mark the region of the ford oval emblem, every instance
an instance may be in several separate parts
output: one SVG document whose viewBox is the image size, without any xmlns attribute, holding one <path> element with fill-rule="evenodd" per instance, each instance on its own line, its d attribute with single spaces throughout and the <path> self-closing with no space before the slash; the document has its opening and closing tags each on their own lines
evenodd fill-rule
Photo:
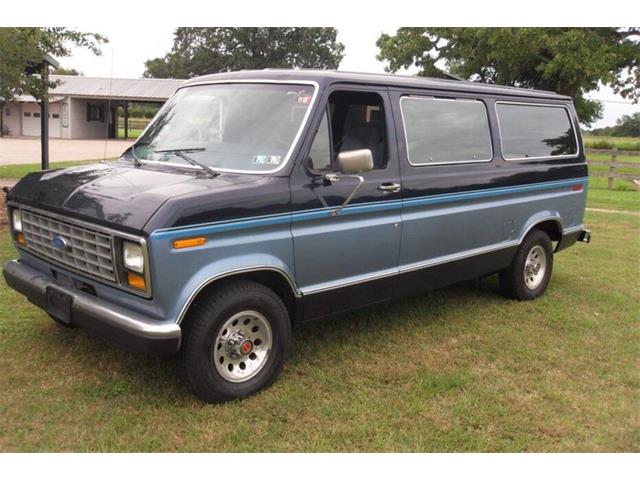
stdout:
<svg viewBox="0 0 640 480">
<path fill-rule="evenodd" d="M 62 250 L 66 250 L 69 246 L 69 245 L 68 241 L 64 238 L 60 236 L 54 236 L 51 241 L 51 244 L 57 249 Z"/>
</svg>

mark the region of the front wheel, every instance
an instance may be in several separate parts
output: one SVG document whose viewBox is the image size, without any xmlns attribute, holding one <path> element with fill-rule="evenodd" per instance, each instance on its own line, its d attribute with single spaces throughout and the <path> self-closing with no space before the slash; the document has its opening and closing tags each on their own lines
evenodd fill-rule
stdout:
<svg viewBox="0 0 640 480">
<path fill-rule="evenodd" d="M 525 238 L 521 244 L 510 266 L 500 273 L 500 284 L 502 292 L 506 297 L 519 300 L 532 300 L 542 295 L 545 291 L 550 280 L 553 266 L 553 252 L 551 240 L 545 232 L 540 230 L 532 230 Z"/>
<path fill-rule="evenodd" d="M 185 320 L 183 328 L 183 343 L 181 349 L 181 373 L 188 387 L 200 398 L 207 402 L 216 403 L 247 396 L 267 387 L 273 383 L 281 371 L 289 349 L 291 333 L 288 311 L 280 298 L 273 291 L 258 283 L 243 280 L 232 282 L 216 288 L 196 301 Z"/>
</svg>

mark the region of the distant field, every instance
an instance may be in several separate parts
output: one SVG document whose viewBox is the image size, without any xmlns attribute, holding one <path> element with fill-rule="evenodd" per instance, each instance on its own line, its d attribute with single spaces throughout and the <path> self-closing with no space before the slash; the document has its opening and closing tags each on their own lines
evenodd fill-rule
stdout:
<svg viewBox="0 0 640 480">
<path fill-rule="evenodd" d="M 640 150 L 640 137 L 619 137 L 605 136 L 585 135 L 583 138 L 584 144 L 586 148 L 597 148 L 610 149 L 615 146 L 620 150 Z"/>
</svg>

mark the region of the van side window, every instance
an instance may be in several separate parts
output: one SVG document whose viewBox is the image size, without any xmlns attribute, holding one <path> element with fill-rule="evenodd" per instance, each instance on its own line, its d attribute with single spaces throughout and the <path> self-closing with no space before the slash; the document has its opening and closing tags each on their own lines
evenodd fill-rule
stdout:
<svg viewBox="0 0 640 480">
<path fill-rule="evenodd" d="M 403 97 L 400 102 L 406 138 L 408 160 L 413 166 L 449 163 L 461 163 L 491 161 L 492 157 L 492 147 L 487 112 L 484 103 L 476 100 L 461 100 L 418 97 Z"/>
<path fill-rule="evenodd" d="M 331 170 L 332 165 L 330 136 L 328 120 L 328 111 L 326 111 L 321 122 L 315 137 L 309 153 L 310 163 L 312 170 L 321 171 Z"/>
<path fill-rule="evenodd" d="M 506 160 L 510 160 L 544 158 L 577 154 L 577 142 L 568 110 L 563 105 L 538 105 L 505 103 L 497 102 L 496 107 L 499 124 L 503 155 Z"/>
<path fill-rule="evenodd" d="M 363 149 L 371 150 L 375 169 L 386 169 L 388 158 L 388 147 L 383 100 L 378 94 L 367 92 L 337 91 L 330 94 L 327 112 L 320 125 L 310 151 L 311 167 L 315 170 L 328 170 L 335 169 L 335 161 L 338 154 L 344 151 Z"/>
</svg>

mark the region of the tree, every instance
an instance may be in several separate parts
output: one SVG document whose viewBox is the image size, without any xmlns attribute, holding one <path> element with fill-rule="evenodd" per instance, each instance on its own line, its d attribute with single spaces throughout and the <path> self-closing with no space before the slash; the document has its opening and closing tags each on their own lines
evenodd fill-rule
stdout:
<svg viewBox="0 0 640 480">
<path fill-rule="evenodd" d="M 28 67 L 41 63 L 45 54 L 60 57 L 69 55 L 71 46 L 85 47 L 96 54 L 100 54 L 98 45 L 108 40 L 97 33 L 87 33 L 63 27 L 40 28 L 34 27 L 16 27 L 14 28 L 0 28 L 0 112 L 5 103 L 10 101 L 17 95 L 27 93 L 40 100 L 46 97 L 49 89 L 55 86 L 55 82 L 47 81 L 39 74 L 30 74 L 26 72 Z M 2 134 L 2 115 L 0 115 L 0 137 Z"/>
<path fill-rule="evenodd" d="M 587 100 L 584 94 L 597 88 L 600 82 L 612 86 L 617 93 L 636 102 L 640 97 L 640 28 L 399 28 L 395 35 L 382 34 L 376 43 L 380 50 L 378 59 L 388 61 L 387 70 L 393 72 L 413 66 L 420 68 L 418 75 L 437 76 L 441 72 L 436 64 L 441 65 L 453 74 L 475 81 L 555 91 L 573 97 L 582 123 L 589 125 L 602 116 L 602 104 L 596 100 Z"/>
<path fill-rule="evenodd" d="M 637 112 L 631 115 L 623 115 L 617 122 L 616 131 L 613 136 L 625 136 L 640 137 L 640 112 Z"/>
<path fill-rule="evenodd" d="M 594 135 L 604 135 L 618 137 L 623 137 L 627 136 L 632 137 L 640 137 L 640 112 L 637 112 L 630 115 L 624 115 L 616 121 L 616 125 L 592 130 L 590 133 Z"/>
<path fill-rule="evenodd" d="M 194 28 L 182 27 L 175 30 L 173 48 L 164 57 L 151 59 L 145 62 L 145 77 L 166 78 L 188 78 L 205 74 L 245 69 L 280 68 L 306 68 L 337 69 L 343 57 L 344 45 L 336 41 L 337 31 L 333 28 L 236 28 L 224 27 Z"/>
<path fill-rule="evenodd" d="M 72 68 L 59 67 L 53 71 L 53 74 L 59 75 L 80 76 L 85 76 L 82 72 Z"/>
</svg>

